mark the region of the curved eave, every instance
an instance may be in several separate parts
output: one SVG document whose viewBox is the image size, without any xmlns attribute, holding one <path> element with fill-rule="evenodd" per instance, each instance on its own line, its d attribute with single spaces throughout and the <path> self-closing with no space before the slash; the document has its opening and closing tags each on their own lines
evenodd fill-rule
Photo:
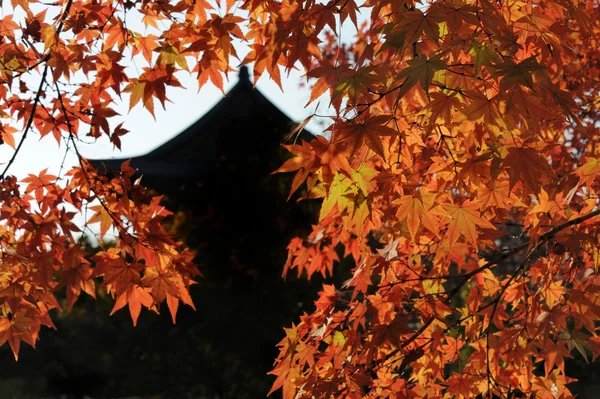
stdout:
<svg viewBox="0 0 600 399">
<path fill-rule="evenodd" d="M 232 108 L 237 98 L 245 94 L 250 96 L 252 103 L 269 108 L 272 115 L 281 122 L 294 123 L 290 118 L 264 96 L 259 90 L 254 88 L 249 80 L 245 79 L 240 79 L 238 83 L 228 92 L 226 96 L 222 99 L 202 117 L 176 136 L 143 156 L 153 157 L 154 158 L 161 157 L 182 146 L 196 135 L 206 130 L 217 117 L 220 113 L 225 113 Z M 308 141 L 312 140 L 315 136 L 304 129 L 300 137 Z"/>
<path fill-rule="evenodd" d="M 150 157 L 146 155 L 130 158 L 96 159 L 89 159 L 93 166 L 101 171 L 105 170 L 110 172 L 120 170 L 123 162 L 130 160 L 130 166 L 144 175 L 156 177 L 171 177 L 175 176 L 180 177 L 196 176 L 203 168 L 196 166 L 191 168 L 188 162 L 175 162 L 171 160 L 167 161 Z"/>
</svg>

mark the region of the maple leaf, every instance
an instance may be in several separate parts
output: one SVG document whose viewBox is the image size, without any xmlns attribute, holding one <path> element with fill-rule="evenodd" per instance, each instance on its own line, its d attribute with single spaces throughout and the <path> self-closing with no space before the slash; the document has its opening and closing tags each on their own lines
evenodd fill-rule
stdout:
<svg viewBox="0 0 600 399">
<path fill-rule="evenodd" d="M 372 66 L 366 66 L 354 72 L 346 71 L 346 73 L 338 75 L 334 89 L 331 93 L 331 98 L 332 102 L 340 97 L 348 97 L 348 99 L 352 104 L 356 104 L 358 98 L 364 88 L 377 81 L 377 73 L 379 72 L 379 68 Z M 332 76 L 327 76 L 326 78 L 329 82 Z"/>
<path fill-rule="evenodd" d="M 126 291 L 122 292 L 117 298 L 114 306 L 111 312 L 111 315 L 128 304 L 134 327 L 136 324 L 141 311 L 142 305 L 147 308 L 154 306 L 154 300 L 150 294 L 149 289 L 144 287 L 134 285 L 129 287 Z"/>
<path fill-rule="evenodd" d="M 395 214 L 399 220 L 407 219 L 408 229 L 413 240 L 414 240 L 419 227 L 422 225 L 435 234 L 439 235 L 439 230 L 437 217 L 431 212 L 431 208 L 434 206 L 435 194 L 427 192 L 423 190 L 419 190 L 415 195 L 404 195 L 392 202 L 399 206 Z"/>
<path fill-rule="evenodd" d="M 509 208 L 509 206 L 515 204 L 514 198 L 511 199 L 509 182 L 507 181 L 494 180 L 490 186 L 483 186 L 478 189 L 478 199 L 482 205 L 482 210 L 491 207 L 502 209 L 503 208 Z M 516 202 L 520 204 L 520 201 Z"/>
<path fill-rule="evenodd" d="M 562 299 L 560 298 L 566 293 L 565 289 L 560 281 L 550 282 L 549 286 L 544 290 L 545 301 L 547 305 L 551 308 L 558 302 Z"/>
<path fill-rule="evenodd" d="M 166 299 L 167 303 L 173 322 L 176 323 L 176 315 L 180 297 L 184 303 L 194 308 L 193 302 L 187 293 L 185 285 L 179 276 L 173 272 L 163 272 L 154 268 L 147 268 L 144 277 L 142 280 L 142 285 L 150 289 L 151 295 L 154 301 L 159 304 Z"/>
<path fill-rule="evenodd" d="M 384 148 L 380 136 L 394 136 L 399 134 L 396 130 L 385 125 L 389 122 L 389 118 L 385 116 L 374 116 L 361 121 L 355 121 L 351 124 L 345 123 L 339 127 L 333 126 L 335 141 L 349 142 L 351 150 L 351 157 L 359 151 L 364 143 L 372 150 L 383 158 L 385 158 Z"/>
<path fill-rule="evenodd" d="M 330 142 L 322 136 L 317 136 L 316 143 L 311 143 L 315 149 L 321 165 L 325 165 L 329 169 L 331 173 L 334 173 L 341 170 L 348 175 L 352 175 L 352 169 L 347 158 L 347 146 L 342 142 Z"/>
<path fill-rule="evenodd" d="M 289 159 L 280 167 L 271 173 L 277 173 L 297 171 L 296 175 L 294 177 L 287 200 L 289 200 L 293 194 L 307 178 L 309 173 L 318 162 L 314 148 L 307 142 L 301 139 L 301 145 L 283 145 L 288 151 L 295 155 L 294 157 Z"/>
<path fill-rule="evenodd" d="M 103 51 L 109 50 L 116 46 L 118 47 L 119 51 L 123 51 L 126 44 L 127 30 L 121 20 L 118 17 L 116 22 L 111 24 L 106 24 L 102 32 L 106 34 Z"/>
<path fill-rule="evenodd" d="M 535 89 L 532 74 L 532 72 L 537 72 L 546 69 L 538 63 L 535 57 L 530 57 L 516 64 L 509 58 L 505 58 L 502 64 L 495 65 L 493 76 L 502 76 L 502 80 L 500 82 L 500 91 L 504 91 L 517 84 L 520 84 L 531 89 Z"/>
<path fill-rule="evenodd" d="M 33 192 L 35 197 L 36 201 L 41 202 L 44 197 L 45 192 L 49 191 L 50 188 L 53 187 L 55 180 L 56 182 L 57 177 L 53 175 L 47 174 L 47 167 L 37 175 L 29 174 L 27 178 L 22 179 L 22 183 L 27 183 L 27 187 L 25 191 L 27 193 Z"/>
<path fill-rule="evenodd" d="M 120 137 L 128 133 L 130 131 L 124 128 L 123 127 L 123 123 L 120 123 L 114 130 L 111 134 L 110 136 L 110 140 L 117 149 L 121 150 L 121 142 Z"/>
<path fill-rule="evenodd" d="M 352 171 L 352 178 L 355 187 L 345 195 L 349 200 L 347 207 L 348 207 L 348 212 L 351 217 L 351 220 L 358 226 L 364 226 L 367 218 L 371 212 L 369 204 L 370 203 L 369 198 L 374 187 L 372 183 L 373 176 L 377 173 L 374 170 L 366 167 L 361 167 L 356 171 Z"/>
<path fill-rule="evenodd" d="M 541 156 L 537 150 L 529 147 L 512 147 L 508 149 L 508 154 L 504 160 L 503 165 L 509 168 L 510 184 L 511 188 L 522 178 L 525 185 L 535 193 L 538 193 L 540 189 L 540 177 L 551 173 L 547 161 Z"/>
<path fill-rule="evenodd" d="M 444 54 L 439 54 L 431 58 L 429 58 L 423 56 L 414 58 L 408 61 L 409 66 L 401 71 L 396 78 L 404 80 L 398 93 L 398 98 L 402 98 L 406 93 L 418 83 L 419 83 L 425 92 L 429 92 L 429 87 L 436 71 L 447 69 L 446 62 L 441 59 Z"/>
<path fill-rule="evenodd" d="M 301 140 L 301 145 L 281 145 L 295 156 L 284 162 L 285 163 L 272 173 L 278 173 L 295 171 L 299 169 L 311 169 L 317 160 L 315 152 L 312 146 L 304 140 Z"/>
<path fill-rule="evenodd" d="M 596 158 L 591 157 L 587 158 L 585 164 L 579 167 L 575 172 L 576 175 L 580 177 L 580 184 L 584 184 L 592 182 L 600 172 L 600 161 Z"/>
<path fill-rule="evenodd" d="M 157 98 L 164 108 L 166 100 L 166 86 L 178 87 L 182 87 L 181 83 L 174 77 L 172 66 L 168 65 L 163 65 L 155 68 L 144 68 L 144 73 L 140 75 L 140 78 L 130 83 L 123 91 L 131 93 L 130 102 L 130 110 L 142 99 L 144 106 L 154 117 L 154 105 L 153 98 Z"/>
<path fill-rule="evenodd" d="M 0 345 L 2 345 L 8 341 L 16 361 L 18 358 L 18 354 L 20 346 L 20 342 L 24 341 L 34 346 L 35 341 L 34 337 L 36 333 L 34 332 L 40 328 L 35 326 L 35 322 L 32 318 L 27 316 L 25 311 L 18 311 L 10 320 L 6 317 L 0 317 Z"/>
<path fill-rule="evenodd" d="M 460 107 L 460 102 L 455 93 L 453 92 L 447 94 L 440 92 L 430 93 L 431 100 L 427 106 L 427 107 L 431 112 L 430 119 L 432 128 L 438 118 L 442 118 L 445 123 L 449 124 L 452 120 L 453 111 Z"/>
<path fill-rule="evenodd" d="M 471 244 L 476 247 L 479 237 L 478 228 L 483 228 L 494 229 L 494 226 L 488 221 L 482 218 L 479 210 L 481 206 L 480 204 L 466 200 L 462 205 L 448 204 L 443 205 L 447 212 L 449 221 L 447 233 L 450 247 L 462 236 Z"/>
<path fill-rule="evenodd" d="M 90 210 L 95 212 L 93 216 L 88 220 L 88 224 L 100 223 L 100 234 L 103 238 L 108 231 L 113 225 L 114 221 L 112 216 L 105 206 L 101 205 L 89 206 Z"/>
<path fill-rule="evenodd" d="M 77 267 L 72 267 L 63 273 L 59 286 L 67 286 L 67 296 L 68 310 L 71 311 L 82 290 L 93 298 L 96 298 L 95 284 L 91 277 L 93 272 L 89 265 L 83 263 Z"/>
<path fill-rule="evenodd" d="M 0 32 L 5 36 L 13 40 L 15 39 L 15 31 L 20 30 L 20 26 L 13 20 L 13 15 L 9 14 L 5 16 L 0 20 Z M 27 28 L 23 31 L 27 33 Z M 14 3 L 13 6 L 14 8 Z"/>
<path fill-rule="evenodd" d="M 458 398 L 470 398 L 472 395 L 473 383 L 471 377 L 456 374 L 452 375 L 448 381 L 449 385 L 448 394 L 453 394 Z"/>
<path fill-rule="evenodd" d="M 5 143 L 7 144 L 14 149 L 16 149 L 14 137 L 13 135 L 19 131 L 15 128 L 9 125 L 5 125 L 0 123 L 0 134 L 1 140 L 0 145 L 1 143 Z"/>
<path fill-rule="evenodd" d="M 185 56 L 176 46 L 162 44 L 164 45 L 153 50 L 159 53 L 156 63 L 160 65 L 171 66 L 178 66 L 182 69 L 187 71 L 189 68 Z"/>
<path fill-rule="evenodd" d="M 500 61 L 498 55 L 491 51 L 487 44 L 478 42 L 474 40 L 471 48 L 469 52 L 473 57 L 474 61 L 474 77 L 476 77 L 480 74 L 482 66 L 492 67 L 496 63 Z"/>
<path fill-rule="evenodd" d="M 507 126 L 503 116 L 504 110 L 504 104 L 498 102 L 498 97 L 488 98 L 485 94 L 477 92 L 466 92 L 471 102 L 470 106 L 465 110 L 464 114 L 466 118 L 472 121 L 483 119 L 484 123 L 506 129 Z"/>
<path fill-rule="evenodd" d="M 436 42 L 439 38 L 440 30 L 438 23 L 444 18 L 436 12 L 429 12 L 425 13 L 418 9 L 415 10 L 404 13 L 403 17 L 406 18 L 400 24 L 398 28 L 399 29 L 407 32 L 405 39 L 408 45 L 417 42 L 420 37 L 423 33 Z"/>
<path fill-rule="evenodd" d="M 350 179 L 341 174 L 336 174 L 321 207 L 319 219 L 321 220 L 325 218 L 333 209 L 337 205 L 338 213 L 343 211 L 349 206 L 348 194 L 355 194 L 355 188 Z"/>
<path fill-rule="evenodd" d="M 269 373 L 277 376 L 277 378 L 271 389 L 267 394 L 268 397 L 275 391 L 283 387 L 285 391 L 284 399 L 293 398 L 295 394 L 294 389 L 292 384 L 289 384 L 289 379 L 298 375 L 297 371 L 293 368 L 292 368 L 290 363 L 286 362 L 281 364 Z M 286 333 L 286 337 L 279 345 L 284 352 L 287 353 L 295 354 L 295 350 L 298 338 L 297 337 L 298 333 L 294 325 L 291 329 L 285 329 Z"/>
<path fill-rule="evenodd" d="M 312 86 L 310 97 L 306 107 L 318 98 L 328 90 L 332 91 L 338 79 L 342 78 L 346 75 L 350 75 L 351 71 L 340 67 L 337 67 L 325 60 L 321 65 L 307 72 L 307 77 L 312 78 L 318 78 L 316 82 Z"/>
<path fill-rule="evenodd" d="M 139 35 L 135 35 L 133 36 L 135 44 L 132 48 L 132 56 L 136 56 L 136 55 L 141 53 L 144 58 L 149 65 L 152 60 L 152 53 L 157 49 L 158 45 L 157 41 L 158 37 L 154 35 L 150 34 L 145 36 Z"/>
</svg>

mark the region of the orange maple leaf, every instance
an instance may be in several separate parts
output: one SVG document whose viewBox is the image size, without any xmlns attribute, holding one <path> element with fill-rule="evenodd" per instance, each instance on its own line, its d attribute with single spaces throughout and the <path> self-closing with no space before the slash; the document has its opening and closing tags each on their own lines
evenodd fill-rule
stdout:
<svg viewBox="0 0 600 399">
<path fill-rule="evenodd" d="M 380 136 L 394 136 L 399 134 L 396 130 L 385 125 L 391 120 L 386 116 L 374 116 L 361 121 L 357 120 L 352 123 L 345 123 L 333 127 L 334 137 L 334 141 L 339 142 L 348 142 L 351 149 L 351 157 L 359 151 L 364 143 L 377 154 L 383 158 L 385 158 L 384 148 Z"/>
<path fill-rule="evenodd" d="M 471 244 L 476 247 L 479 238 L 478 227 L 483 228 L 494 229 L 494 226 L 487 220 L 481 218 L 480 210 L 481 204 L 467 200 L 462 205 L 448 204 L 442 205 L 446 209 L 449 221 L 447 233 L 448 245 L 451 246 L 462 236 Z"/>
<path fill-rule="evenodd" d="M 114 222 L 113 216 L 111 215 L 104 205 L 95 205 L 88 208 L 96 213 L 88 220 L 88 224 L 100 223 L 100 233 L 101 237 L 104 237 L 110 228 L 113 226 Z"/>
<path fill-rule="evenodd" d="M 392 202 L 399 206 L 395 214 L 399 220 L 406 219 L 409 231 L 413 241 L 421 224 L 434 234 L 439 235 L 439 222 L 437 217 L 430 211 L 434 204 L 435 194 L 427 192 L 423 190 L 419 190 L 415 195 L 404 195 Z"/>
<path fill-rule="evenodd" d="M 154 300 L 150 294 L 150 289 L 143 286 L 133 285 L 119 295 L 111 312 L 111 315 L 122 308 L 126 305 L 129 305 L 130 314 L 132 318 L 134 326 L 137 324 L 137 321 L 141 311 L 142 305 L 147 308 L 150 308 L 154 306 Z"/>
</svg>

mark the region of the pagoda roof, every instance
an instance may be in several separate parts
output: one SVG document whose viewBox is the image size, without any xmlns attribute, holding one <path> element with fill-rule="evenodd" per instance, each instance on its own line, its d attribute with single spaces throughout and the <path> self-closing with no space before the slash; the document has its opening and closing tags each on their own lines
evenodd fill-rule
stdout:
<svg viewBox="0 0 600 399">
<path fill-rule="evenodd" d="M 232 130 L 239 130 L 233 133 L 237 136 L 251 135 L 250 141 L 264 140 L 261 136 L 265 126 L 269 126 L 267 134 L 275 132 L 279 137 L 279 142 L 283 141 L 285 134 L 289 133 L 297 124 L 266 98 L 251 82 L 247 67 L 241 66 L 239 74 L 239 79 L 235 86 L 211 109 L 194 123 L 171 139 L 147 153 L 141 156 L 89 160 L 95 167 L 101 170 L 115 171 L 120 169 L 122 163 L 130 158 L 130 166 L 147 177 L 190 177 L 202 175 L 220 157 L 219 140 L 225 130 L 231 136 Z M 305 140 L 310 140 L 315 137 L 304 129 L 299 137 Z M 246 146 L 252 146 L 247 136 L 241 142 Z M 229 140 L 233 146 L 241 140 L 233 138 Z"/>
</svg>

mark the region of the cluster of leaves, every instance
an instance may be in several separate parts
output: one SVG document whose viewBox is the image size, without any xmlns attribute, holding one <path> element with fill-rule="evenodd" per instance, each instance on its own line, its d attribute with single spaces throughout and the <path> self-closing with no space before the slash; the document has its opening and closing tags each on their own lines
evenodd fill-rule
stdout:
<svg viewBox="0 0 600 399">
<path fill-rule="evenodd" d="M 161 198 L 151 196 L 139 183 L 130 181 L 135 170 L 124 164 L 121 172 L 110 178 L 100 175 L 80 156 L 78 145 L 85 135 L 94 139 L 106 136 L 118 149 L 127 130 L 122 123 L 115 122 L 123 94 L 129 96 L 130 109 L 140 103 L 154 116 L 154 99 L 165 105 L 167 87 L 181 87 L 175 75 L 178 71 L 196 72 L 200 86 L 209 79 L 222 89 L 223 73 L 230 71 L 229 59 L 236 54 L 232 44 L 233 38 L 245 38 L 237 23 L 242 20 L 230 13 L 221 17 L 214 6 L 204 1 L 145 2 L 68 0 L 49 3 L 32 0 L 16 0 L 6 4 L 0 23 L 0 143 L 15 149 L 0 175 L 2 247 L 0 313 L 0 344 L 9 341 L 16 358 L 21 340 L 35 345 L 41 325 L 53 326 L 48 311 L 59 306 L 57 299 L 66 291 L 67 308 L 71 308 L 82 291 L 94 296 L 98 280 L 116 300 L 113 312 L 128 305 L 135 325 L 142 306 L 156 311 L 165 299 L 174 321 L 180 300 L 193 307 L 188 291 L 193 277 L 199 274 L 192 261 L 193 255 L 170 237 L 160 225 L 169 212 L 160 205 Z M 40 137 L 51 136 L 79 158 L 80 167 L 54 177 L 44 171 L 38 175 L 30 175 L 20 183 L 7 173 L 29 137 L 36 134 Z M 78 243 L 81 233 L 93 232 L 86 226 L 100 224 L 100 242 L 109 233 L 116 233 L 113 245 L 90 258 Z M 128 23 L 147 32 L 143 34 L 129 28 Z M 194 61 L 191 70 L 187 62 L 191 57 Z M 86 225 L 81 229 L 82 217 Z"/>
<path fill-rule="evenodd" d="M 315 310 L 286 331 L 273 374 L 277 377 L 272 390 L 283 389 L 284 398 L 325 397 L 363 398 L 502 397 L 570 398 L 564 359 L 577 352 L 586 359 L 600 354 L 597 325 L 600 315 L 598 193 L 599 54 L 598 2 L 532 1 L 528 2 L 442 1 L 416 2 L 368 1 L 360 7 L 370 11 L 371 17 L 360 27 L 355 45 L 341 46 L 338 35 L 326 35 L 321 53 L 312 57 L 307 76 L 314 78 L 310 103 L 327 94 L 335 111 L 329 137 L 286 147 L 294 156 L 278 170 L 296 173 L 293 191 L 305 181 L 311 198 L 323 197 L 319 221 L 309 238 L 293 240 L 285 272 L 333 274 L 340 249 L 356 263 L 351 276 L 342 286 L 325 285 Z M 355 10 L 354 2 L 329 2 L 318 21 L 328 21 L 337 13 L 342 21 Z M 296 2 L 279 19 L 308 22 L 307 2 Z"/>
<path fill-rule="evenodd" d="M 121 2 L 63 0 L 50 4 L 13 0 L 12 8 L 24 15 L 19 23 L 8 13 L 0 22 L 0 113 L 12 121 L 2 125 L 2 140 L 18 149 L 30 130 L 75 144 L 86 126 L 91 137 L 108 136 L 117 147 L 126 129 L 110 121 L 116 114 L 114 97 L 128 92 L 131 107 L 142 105 L 153 113 L 155 98 L 165 105 L 167 87 L 179 87 L 178 71 L 195 72 L 200 86 L 209 81 L 221 88 L 235 53 L 234 40 L 248 42 L 251 50 L 241 63 L 254 63 L 254 79 L 266 73 L 279 84 L 281 71 L 302 68 L 312 83 L 310 103 L 327 95 L 333 108 L 328 137 L 287 147 L 295 156 L 278 170 L 295 173 L 292 192 L 305 183 L 309 198 L 323 198 L 319 221 L 309 238 L 292 240 L 285 272 L 333 274 L 341 252 L 356 261 L 352 276 L 343 286 L 325 286 L 315 310 L 286 331 L 274 370 L 274 390 L 282 388 L 285 398 L 322 397 L 514 397 L 533 394 L 539 398 L 570 397 L 563 360 L 575 350 L 585 357 L 600 353 L 596 322 L 600 317 L 598 173 L 600 153 L 598 147 L 600 6 L 593 0 L 547 0 L 496 2 L 488 0 L 368 1 L 261 0 L 227 1 L 221 6 L 202 0 Z M 116 179 L 104 181 L 83 163 L 63 189 L 43 175 L 28 178 L 25 195 L 21 195 L 14 179 L 2 174 L 3 260 L 2 335 L 16 348 L 20 339 L 34 342 L 40 323 L 50 324 L 46 309 L 56 306 L 51 293 L 63 283 L 73 299 L 81 290 L 93 292 L 89 277 L 102 275 L 117 299 L 116 309 L 129 303 L 135 321 L 141 305 L 154 309 L 165 297 L 173 313 L 178 299 L 189 303 L 185 292 L 195 271 L 187 254 L 163 234 L 158 224 L 165 211 L 136 184 L 127 183 L 128 167 Z M 120 235 L 116 248 L 97 254 L 98 267 L 91 271 L 72 240 L 72 217 L 62 203 L 80 208 L 95 197 L 102 201 L 89 222 L 100 222 L 103 233 L 113 225 Z M 353 23 L 359 32 L 352 46 L 340 43 L 342 24 Z M 127 21 L 134 15 L 154 34 L 133 31 Z M 509 226 L 518 227 L 518 237 L 507 240 Z M 140 70 L 130 68 L 129 59 L 148 65 Z M 40 72 L 35 90 L 26 79 Z M 82 271 L 70 280 L 66 270 Z M 30 199 L 39 201 L 39 210 L 30 207 Z M 22 130 L 19 145 L 12 136 Z M 359 14 L 369 14 L 359 26 Z"/>
<path fill-rule="evenodd" d="M 165 299 L 174 320 L 180 300 L 193 307 L 188 291 L 193 277 L 199 273 L 192 262 L 193 254 L 182 248 L 167 235 L 160 223 L 169 213 L 159 203 L 161 198 L 149 195 L 145 188 L 129 180 L 135 171 L 124 163 L 119 176 L 112 178 L 99 175 L 83 160 L 81 167 L 69 171 L 70 183 L 63 186 L 56 183 L 57 178 L 43 171 L 38 175 L 29 175 L 24 181 L 24 193 L 13 177 L 6 177 L 1 184 L 1 239 L 2 262 L 0 285 L 1 299 L 0 344 L 8 341 L 17 359 L 21 340 L 34 345 L 42 325 L 53 327 L 48 311 L 60 307 L 56 294 L 65 291 L 69 311 L 83 291 L 95 298 L 98 277 L 102 277 L 102 285 L 116 300 L 113 313 L 128 304 L 134 325 L 143 306 L 156 311 Z M 86 223 L 91 224 L 100 223 L 102 237 L 110 230 L 117 230 L 119 237 L 114 246 L 101 250 L 89 260 L 84 246 L 75 235 L 81 229 L 73 223 L 74 215 L 88 209 L 94 213 Z"/>
</svg>

